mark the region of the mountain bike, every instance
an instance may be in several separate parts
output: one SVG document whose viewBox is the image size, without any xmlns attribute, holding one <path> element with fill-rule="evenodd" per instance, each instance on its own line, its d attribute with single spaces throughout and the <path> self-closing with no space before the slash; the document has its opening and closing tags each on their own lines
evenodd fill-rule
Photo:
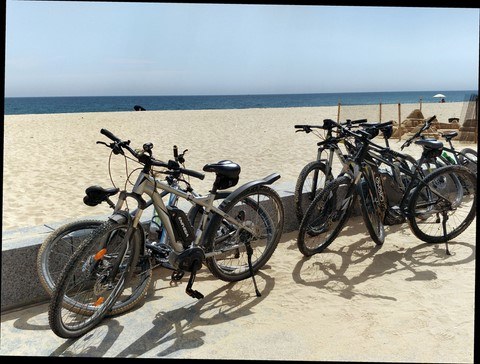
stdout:
<svg viewBox="0 0 480 364">
<path fill-rule="evenodd" d="M 424 163 L 423 169 L 430 172 L 432 169 L 446 165 L 462 165 L 466 167 L 474 173 L 477 174 L 477 151 L 470 148 L 465 148 L 458 152 L 454 147 L 452 141 L 459 133 L 455 131 L 440 132 L 440 134 L 450 146 L 448 147 L 444 146 L 441 154 L 437 157 L 430 161 L 432 163 Z M 410 145 L 415 139 L 424 139 L 435 140 L 432 138 L 427 138 L 422 134 L 430 128 L 432 123 L 436 119 L 435 115 L 425 120 L 421 128 L 403 143 L 401 150 Z"/>
<path fill-rule="evenodd" d="M 332 170 L 334 161 L 334 156 L 336 156 L 342 167 L 348 164 L 348 158 L 355 149 L 354 145 L 348 136 L 334 124 L 330 123 L 329 119 L 325 119 L 323 125 L 295 125 L 296 132 L 314 133 L 315 135 L 323 140 L 317 143 L 318 148 L 317 153 L 317 159 L 304 166 L 297 179 L 294 194 L 295 211 L 298 223 L 301 223 L 305 212 L 315 196 L 324 188 L 326 184 L 334 179 Z M 380 123 L 367 123 L 367 119 L 361 119 L 357 120 L 348 120 L 344 123 L 339 124 L 350 130 L 356 127 L 361 127 L 373 138 L 381 132 L 387 147 L 389 147 L 388 141 L 391 136 L 393 131 L 392 122 Z M 387 187 L 387 192 L 392 195 L 398 195 L 397 186 L 400 180 L 405 180 L 406 176 L 400 174 L 398 168 L 388 170 L 388 173 L 393 177 L 392 184 Z M 406 168 L 407 164 L 410 168 L 417 162 L 412 156 L 405 154 L 405 158 L 401 162 Z M 387 214 L 388 224 L 398 223 L 398 219 Z M 341 150 L 339 144 L 344 144 L 346 149 L 346 153 Z M 325 137 L 318 130 L 319 129 L 326 131 Z M 324 153 L 327 158 L 321 158 Z M 332 135 L 335 131 L 336 136 Z"/>
<path fill-rule="evenodd" d="M 294 194 L 295 211 L 298 222 L 300 223 L 303 217 L 305 211 L 317 193 L 323 189 L 327 183 L 334 178 L 332 170 L 335 155 L 342 165 L 346 163 L 345 154 L 339 146 L 339 142 L 343 142 L 346 148 L 348 153 L 352 146 L 342 135 L 333 136 L 333 132 L 338 132 L 334 124 L 325 123 L 322 125 L 295 125 L 296 132 L 312 133 L 322 140 L 316 144 L 318 147 L 316 160 L 309 163 L 303 167 L 297 179 Z M 367 118 L 353 121 L 349 120 L 342 124 L 351 127 L 354 125 L 367 122 Z M 324 130 L 324 135 L 319 130 Z M 325 157 L 321 158 L 324 153 Z"/>
<path fill-rule="evenodd" d="M 254 274 L 265 265 L 275 250 L 282 233 L 284 221 L 284 208 L 278 193 L 269 186 L 281 177 L 276 172 L 264 178 L 246 183 L 229 194 L 218 207 L 214 205 L 216 192 L 235 186 L 239 180 L 240 166 L 228 159 L 203 166 L 203 171 L 215 173 L 213 187 L 206 196 L 196 197 L 192 193 L 173 188 L 156 177 L 162 174 L 175 177 L 182 175 L 203 179 L 205 174 L 180 167 L 178 163 L 171 160 L 166 163 L 155 159 L 152 154 L 153 143 L 145 143 L 140 151 L 130 148 L 130 140 L 123 141 L 104 128 L 100 132 L 114 142 L 109 144 L 102 142 L 117 154 L 124 154 L 127 150 L 142 167 L 129 193 L 126 188 L 120 192 L 113 214 L 82 243 L 69 260 L 61 274 L 54 290 L 48 312 L 50 326 L 56 335 L 65 338 L 79 337 L 93 328 L 104 318 L 121 294 L 126 284 L 132 276 L 135 267 L 142 266 L 152 259 L 151 250 L 161 259 L 156 259 L 162 267 L 172 270 L 172 280 L 180 280 L 186 271 L 191 274 L 185 290 L 188 295 L 197 299 L 203 298 L 202 294 L 192 288 L 197 271 L 205 264 L 214 276 L 224 281 L 233 282 L 252 277 L 256 295 L 261 295 L 256 284 Z M 149 196 L 168 236 L 165 243 L 152 249 L 146 246 L 140 218 L 146 204 L 143 195 Z M 195 231 L 185 212 L 179 208 L 165 205 L 158 191 L 166 191 L 194 204 L 204 211 Z M 136 205 L 136 214 L 130 214 L 128 204 L 132 199 Z M 156 166 L 163 170 L 153 170 Z"/>
<path fill-rule="evenodd" d="M 43 242 L 39 249 L 36 262 L 39 279 L 46 292 L 51 295 L 62 270 L 76 249 L 91 232 L 102 225 L 105 221 L 99 220 L 86 219 L 67 223 L 53 230 Z M 148 290 L 151 279 L 151 265 L 149 261 L 143 269 L 138 269 L 123 292 L 107 315 L 116 315 L 129 310 L 135 305 L 141 302 Z M 143 224 L 146 231 L 146 248 L 153 249 L 161 244 L 165 244 L 166 233 L 154 209 L 152 218 Z M 105 202 L 113 209 L 115 205 L 110 198 L 118 194 L 119 188 L 106 189 L 99 186 L 90 186 L 85 191 L 84 203 L 89 206 L 96 206 Z M 182 189 L 181 182 L 185 182 L 184 193 L 188 190 L 196 197 L 200 196 L 191 187 L 190 183 L 183 179 L 169 178 L 169 185 L 175 188 Z M 177 196 L 166 191 L 162 191 L 159 195 L 163 198 L 168 195 L 167 206 L 176 206 L 178 200 Z M 185 153 L 189 150 L 185 150 L 180 155 L 176 144 L 173 148 L 174 160 L 185 166 Z M 193 225 L 202 212 L 194 204 L 188 213 L 190 221 Z M 220 200 L 228 196 L 229 192 L 221 191 L 215 194 L 215 200 Z M 146 208 L 152 206 L 151 198 L 146 204 Z M 135 209 L 132 214 L 136 213 Z"/>
<path fill-rule="evenodd" d="M 448 255 L 448 241 L 462 233 L 471 223 L 476 215 L 476 175 L 465 167 L 458 165 L 451 165 L 438 168 L 425 177 L 421 172 L 421 165 L 423 161 L 438 157 L 442 151 L 443 143 L 433 140 L 419 140 L 415 142 L 423 148 L 421 160 L 413 169 L 407 168 L 401 163 L 394 167 L 391 158 L 401 160 L 405 158 L 403 154 L 376 144 L 370 140 L 370 135 L 364 131 L 353 132 L 337 124 L 347 134 L 355 138 L 357 148 L 353 156 L 337 178 L 331 181 L 314 199 L 307 210 L 300 226 L 297 241 L 298 248 L 306 257 L 321 252 L 333 242 L 349 218 L 354 203 L 359 197 L 364 222 L 371 237 L 377 245 L 383 244 L 385 237 L 383 220 L 389 203 L 379 169 L 381 163 L 400 169 L 402 173 L 410 177 L 400 199 L 394 208 L 396 212 L 407 219 L 411 230 L 420 239 L 429 243 L 445 243 Z M 329 123 L 336 123 L 329 119 Z"/>
</svg>

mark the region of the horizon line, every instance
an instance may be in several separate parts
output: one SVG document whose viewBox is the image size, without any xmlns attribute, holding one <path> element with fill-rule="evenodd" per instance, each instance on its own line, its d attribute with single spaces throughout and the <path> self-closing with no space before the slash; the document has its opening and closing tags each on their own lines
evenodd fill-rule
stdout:
<svg viewBox="0 0 480 364">
<path fill-rule="evenodd" d="M 474 92 L 478 93 L 478 90 L 472 89 L 459 90 L 459 89 L 454 90 L 438 89 L 433 90 L 419 90 L 385 91 L 352 91 L 330 92 L 310 92 L 288 93 L 264 93 L 230 94 L 171 94 L 167 95 L 159 94 L 147 94 L 115 95 L 65 95 L 43 96 L 4 96 L 5 99 L 10 98 L 48 98 L 71 97 L 186 97 L 219 96 L 268 96 L 291 95 L 304 95 L 327 94 L 346 94 L 369 93 L 384 93 L 407 92 L 457 92 Z"/>
</svg>

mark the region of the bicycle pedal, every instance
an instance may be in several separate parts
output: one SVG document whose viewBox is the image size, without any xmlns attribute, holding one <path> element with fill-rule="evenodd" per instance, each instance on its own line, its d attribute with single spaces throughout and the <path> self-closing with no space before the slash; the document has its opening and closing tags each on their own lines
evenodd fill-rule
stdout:
<svg viewBox="0 0 480 364">
<path fill-rule="evenodd" d="M 188 295 L 194 298 L 199 299 L 203 299 L 204 297 L 204 295 L 199 292 L 200 291 L 189 289 L 187 289 L 186 292 Z"/>
</svg>

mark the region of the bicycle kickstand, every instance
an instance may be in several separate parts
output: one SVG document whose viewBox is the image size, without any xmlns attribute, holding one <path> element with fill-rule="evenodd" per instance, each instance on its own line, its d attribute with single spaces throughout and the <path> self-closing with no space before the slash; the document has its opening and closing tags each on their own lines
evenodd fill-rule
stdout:
<svg viewBox="0 0 480 364">
<path fill-rule="evenodd" d="M 197 299 L 201 299 L 204 298 L 204 295 L 198 291 L 192 289 L 192 286 L 195 280 L 197 269 L 198 271 L 199 266 L 201 266 L 201 261 L 199 265 L 197 260 L 192 264 L 192 268 L 189 280 L 185 292 L 190 296 Z"/>
<path fill-rule="evenodd" d="M 247 259 L 250 273 L 253 280 L 255 290 L 256 294 L 257 297 L 261 297 L 261 295 L 258 289 L 254 275 L 253 268 L 251 260 L 251 257 L 253 253 L 253 250 L 249 242 L 244 245 L 246 245 Z"/>
<path fill-rule="evenodd" d="M 446 223 L 448 219 L 448 215 L 446 211 L 444 211 L 443 213 L 442 211 L 443 218 L 442 223 L 444 238 L 447 235 L 446 230 Z M 448 241 L 445 241 L 446 247 L 446 253 L 447 255 L 451 255 L 448 248 Z"/>
</svg>

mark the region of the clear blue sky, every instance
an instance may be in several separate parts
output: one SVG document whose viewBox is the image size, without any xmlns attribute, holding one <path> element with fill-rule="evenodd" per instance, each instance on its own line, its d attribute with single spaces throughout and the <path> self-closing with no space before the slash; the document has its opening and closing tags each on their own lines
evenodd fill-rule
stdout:
<svg viewBox="0 0 480 364">
<path fill-rule="evenodd" d="M 181 95 L 351 92 L 430 90 L 476 90 L 478 86 L 479 56 L 479 9 L 442 8 L 361 7 L 214 4 L 14 1 L 8 0 L 6 18 L 5 96 Z"/>
</svg>

